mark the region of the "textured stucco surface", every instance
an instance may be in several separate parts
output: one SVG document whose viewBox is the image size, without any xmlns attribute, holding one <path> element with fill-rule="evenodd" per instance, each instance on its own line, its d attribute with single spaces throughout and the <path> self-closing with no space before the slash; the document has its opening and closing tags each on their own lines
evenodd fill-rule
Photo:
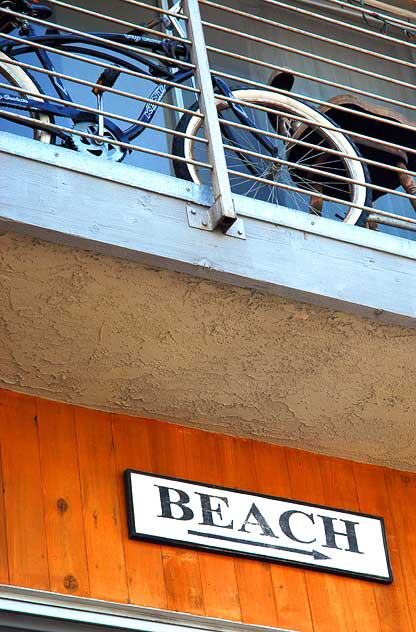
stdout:
<svg viewBox="0 0 416 632">
<path fill-rule="evenodd" d="M 416 442 L 415 437 L 416 330 L 397 327 L 249 290 L 232 287 L 163 270 L 152 269 L 133 263 L 11 234 L 0 236 L 0 386 L 77 404 L 167 420 L 228 434 L 233 434 L 415 471 Z"/>
</svg>

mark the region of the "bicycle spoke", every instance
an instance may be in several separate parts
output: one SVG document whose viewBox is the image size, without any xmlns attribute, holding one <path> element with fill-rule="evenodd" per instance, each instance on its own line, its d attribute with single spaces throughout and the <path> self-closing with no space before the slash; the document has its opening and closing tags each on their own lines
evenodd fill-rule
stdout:
<svg viewBox="0 0 416 632">
<path fill-rule="evenodd" d="M 339 206 L 344 209 L 343 216 L 358 219 L 359 215 L 348 207 L 348 203 L 360 201 L 364 204 L 365 192 L 357 187 L 363 179 L 361 164 L 354 161 L 354 148 L 341 133 L 319 128 L 319 116 L 324 126 L 327 119 L 303 103 L 276 95 L 262 96 L 264 92 L 244 89 L 235 93 L 237 98 L 247 101 L 246 112 L 253 122 L 253 129 L 240 127 L 241 122 L 230 105 L 221 108 L 220 121 L 224 145 L 229 147 L 225 151 L 227 167 L 239 175 L 230 174 L 231 191 L 271 204 L 279 204 L 304 212 L 334 217 Z M 273 140 L 273 151 L 269 148 L 271 140 L 266 131 L 277 132 L 281 138 Z M 275 108 L 275 118 L 263 110 L 257 109 L 256 105 Z M 312 122 L 299 124 L 292 116 L 307 119 L 309 110 Z M 345 182 L 342 178 L 354 179 L 358 184 Z M 226 133 L 227 121 L 238 125 L 228 126 Z M 267 143 L 261 143 L 264 132 Z M 325 200 L 328 195 L 335 200 Z M 336 176 L 342 176 L 339 181 Z"/>
</svg>

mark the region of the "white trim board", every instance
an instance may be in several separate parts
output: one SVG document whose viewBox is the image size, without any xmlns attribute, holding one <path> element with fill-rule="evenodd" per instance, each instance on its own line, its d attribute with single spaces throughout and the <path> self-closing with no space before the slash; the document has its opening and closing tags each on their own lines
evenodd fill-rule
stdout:
<svg viewBox="0 0 416 632">
<path fill-rule="evenodd" d="M 189 227 L 187 219 L 187 203 L 205 208 L 211 201 L 211 190 L 172 177 L 83 156 L 71 151 L 4 134 L 0 138 L 0 227 L 73 247 L 86 249 L 243 287 L 259 289 L 293 299 L 375 318 L 405 326 L 416 327 L 416 243 L 411 241 L 316 217 L 235 195 L 236 212 L 244 218 L 246 241 L 225 236 L 220 232 L 208 232 Z"/>
<path fill-rule="evenodd" d="M 38 630 L 42 630 L 45 619 L 52 620 L 52 626 L 47 629 L 61 631 L 63 623 L 76 623 L 102 627 L 112 627 L 143 632 L 187 632 L 191 629 L 201 632 L 295 632 L 281 629 L 258 625 L 246 624 L 237 622 L 176 612 L 73 596 L 12 586 L 2 585 L 0 589 L 0 627 L 6 622 L 8 615 L 12 615 L 10 621 L 18 622 L 17 614 L 22 616 L 20 628 L 30 630 L 31 617 L 36 617 L 39 624 Z M 55 628 L 54 623 L 58 624 Z"/>
</svg>

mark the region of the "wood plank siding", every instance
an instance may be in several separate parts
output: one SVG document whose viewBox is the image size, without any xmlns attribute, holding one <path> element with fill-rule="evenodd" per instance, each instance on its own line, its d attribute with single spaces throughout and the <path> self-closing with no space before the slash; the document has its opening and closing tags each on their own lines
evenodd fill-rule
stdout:
<svg viewBox="0 0 416 632">
<path fill-rule="evenodd" d="M 214 434 L 157 421 L 95 411 L 0 390 L 0 472 L 4 493 L 0 500 L 0 583 L 15 585 L 216 617 L 307 632 L 416 632 L 416 539 L 414 525 L 416 514 L 416 474 L 365 465 L 253 441 Z M 127 532 L 122 472 L 128 468 L 184 478 L 384 516 L 392 561 L 394 580 L 389 586 L 312 571 L 128 539 Z"/>
</svg>

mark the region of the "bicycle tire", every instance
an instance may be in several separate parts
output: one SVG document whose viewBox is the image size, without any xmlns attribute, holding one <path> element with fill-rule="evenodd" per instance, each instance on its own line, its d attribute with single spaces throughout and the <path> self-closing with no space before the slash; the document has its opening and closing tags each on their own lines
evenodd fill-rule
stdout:
<svg viewBox="0 0 416 632">
<path fill-rule="evenodd" d="M 13 87 L 18 87 L 31 93 L 31 98 L 41 101 L 42 93 L 31 77 L 20 67 L 11 63 L 12 59 L 0 50 L 0 77 L 7 80 Z M 53 137 L 52 133 L 46 130 L 33 128 L 33 135 L 34 139 L 46 143 L 53 143 Z M 29 112 L 31 117 L 44 123 L 48 123 L 52 122 L 51 117 L 47 114 L 36 112 Z M 16 95 L 25 96 L 25 93 L 10 91 Z"/>
<path fill-rule="evenodd" d="M 231 188 L 233 192 L 300 210 L 311 211 L 311 199 L 320 193 L 338 199 L 339 203 L 323 200 L 318 215 L 341 219 L 344 223 L 364 225 L 367 214 L 359 207 L 371 205 L 371 189 L 366 186 L 370 181 L 366 165 L 355 159 L 360 156 L 359 151 L 351 141 L 340 132 L 321 128 L 326 125 L 337 127 L 329 118 L 304 102 L 287 96 L 265 90 L 235 89 L 232 96 L 244 102 L 249 116 L 255 120 L 258 129 L 275 133 L 278 115 L 293 126 L 293 131 L 286 141 L 274 141 L 283 145 L 284 159 L 296 166 L 286 166 L 270 160 L 270 156 L 252 133 L 234 126 L 232 130 L 240 135 L 238 146 L 264 155 L 260 158 L 250 157 L 251 165 L 259 175 L 271 181 L 283 183 L 286 187 L 284 195 L 277 193 L 275 184 L 254 185 L 245 161 L 240 159 L 239 173 L 246 173 L 245 177 L 236 178 L 230 177 Z M 176 156 L 207 162 L 206 149 L 200 142 L 187 138 L 175 136 L 172 151 Z M 200 184 L 210 184 L 209 172 L 183 161 L 173 160 L 174 173 L 179 177 Z M 181 117 L 176 130 L 194 136 L 203 135 L 203 120 L 199 117 L 186 113 Z M 216 95 L 216 104 L 221 120 L 222 135 L 226 145 L 231 141 L 224 135 L 226 118 L 239 123 L 227 102 Z M 228 169 L 232 168 L 238 154 L 229 148 L 225 151 Z M 275 115 L 256 109 L 250 105 L 258 105 L 277 110 Z M 290 140 L 298 140 L 317 146 L 317 151 Z M 290 115 L 303 118 L 309 123 L 290 120 Z M 324 150 L 340 151 L 347 156 L 342 157 Z M 307 170 L 312 167 L 321 171 L 321 175 Z M 190 109 L 199 112 L 198 104 L 194 104 Z M 353 180 L 354 184 L 343 181 L 342 177 Z M 322 159 L 323 155 L 327 157 L 326 166 Z M 291 188 L 302 189 L 298 191 L 291 192 Z M 260 127 L 258 119 L 264 121 Z M 336 212 L 342 208 L 342 215 Z M 307 178 L 308 172 L 313 177 Z M 285 203 L 280 202 L 283 196 Z M 282 153 L 279 148 L 279 158 Z"/>
</svg>

